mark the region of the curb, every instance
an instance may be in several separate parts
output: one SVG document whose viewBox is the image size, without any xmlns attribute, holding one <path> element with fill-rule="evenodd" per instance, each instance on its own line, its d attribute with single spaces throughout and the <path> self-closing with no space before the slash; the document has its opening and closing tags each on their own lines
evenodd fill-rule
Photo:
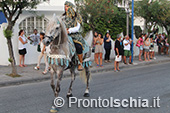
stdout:
<svg viewBox="0 0 170 113">
<path fill-rule="evenodd" d="M 50 80 L 50 76 L 46 76 L 48 77 L 39 77 L 31 79 L 20 80 L 12 81 L 4 82 L 0 83 L 0 87 L 10 86 L 17 85 L 25 84 L 29 83 L 33 83 L 45 81 Z M 138 63 L 134 65 L 129 65 L 131 66 L 123 65 L 119 67 L 121 68 L 127 68 L 127 69 L 132 67 L 136 67 L 136 66 L 138 67 L 148 65 L 150 65 L 162 63 L 170 62 L 170 59 L 165 59 L 167 60 L 157 60 L 149 62 L 142 63 Z M 104 68 L 106 67 L 97 69 L 91 69 L 91 72 L 92 74 L 104 72 L 113 71 L 114 67 L 113 69 L 113 65 L 109 65 L 111 66 Z M 64 75 L 63 73 L 63 78 L 66 78 L 71 77 L 69 73 L 65 73 Z M 79 76 L 79 74 L 77 71 L 76 74 L 77 75 Z"/>
</svg>

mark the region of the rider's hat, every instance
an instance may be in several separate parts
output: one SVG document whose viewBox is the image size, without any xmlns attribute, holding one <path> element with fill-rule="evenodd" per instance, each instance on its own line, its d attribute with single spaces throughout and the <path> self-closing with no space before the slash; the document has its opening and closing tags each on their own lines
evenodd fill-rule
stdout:
<svg viewBox="0 0 170 113">
<path fill-rule="evenodd" d="M 66 1 L 64 5 L 68 5 L 70 7 L 74 8 L 76 6 L 74 4 L 68 1 Z"/>
</svg>

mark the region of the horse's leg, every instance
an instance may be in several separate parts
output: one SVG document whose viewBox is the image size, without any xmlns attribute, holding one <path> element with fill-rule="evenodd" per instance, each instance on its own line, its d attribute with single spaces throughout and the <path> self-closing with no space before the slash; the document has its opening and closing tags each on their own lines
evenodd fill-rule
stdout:
<svg viewBox="0 0 170 113">
<path fill-rule="evenodd" d="M 63 72 L 63 68 L 59 68 L 58 66 L 57 71 L 57 83 L 56 88 L 55 97 L 58 97 L 60 90 L 60 83 L 62 78 Z"/>
<path fill-rule="evenodd" d="M 89 97 L 90 96 L 89 91 L 89 86 L 90 74 L 90 68 L 89 67 L 85 67 L 86 73 L 86 80 L 87 78 L 86 85 L 86 89 L 84 95 L 84 97 Z"/>
<path fill-rule="evenodd" d="M 51 87 L 54 93 L 55 96 L 55 88 L 54 79 L 55 79 L 54 75 L 56 75 L 56 74 L 53 68 L 52 67 L 50 71 L 51 75 Z"/>
<path fill-rule="evenodd" d="M 60 91 L 60 82 L 61 82 L 62 76 L 63 75 L 63 68 L 57 67 L 54 66 L 54 68 L 53 68 L 54 72 L 56 72 L 57 73 L 57 85 L 56 85 L 56 92 L 54 88 L 55 96 L 57 98 L 59 94 Z M 52 107 L 50 111 L 51 113 L 55 113 L 59 111 L 58 108 L 54 105 L 54 101 Z M 55 88 L 55 87 L 54 87 Z M 56 104 L 57 104 L 57 103 Z"/>
<path fill-rule="evenodd" d="M 70 70 L 71 74 L 71 81 L 68 93 L 67 94 L 67 98 L 74 96 L 72 94 L 72 86 L 76 76 L 75 69 L 74 65 Z"/>
</svg>

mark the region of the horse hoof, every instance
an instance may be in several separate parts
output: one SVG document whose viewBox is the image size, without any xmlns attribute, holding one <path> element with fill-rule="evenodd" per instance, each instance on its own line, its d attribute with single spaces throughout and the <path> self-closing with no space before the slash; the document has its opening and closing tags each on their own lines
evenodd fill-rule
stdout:
<svg viewBox="0 0 170 113">
<path fill-rule="evenodd" d="M 66 94 L 68 95 L 65 97 L 69 98 L 74 96 L 71 94 Z"/>
<path fill-rule="evenodd" d="M 50 113 L 57 113 L 59 111 L 56 107 L 52 107 L 50 111 Z"/>
<path fill-rule="evenodd" d="M 84 96 L 85 97 L 90 97 L 90 94 L 89 93 L 85 93 Z"/>
</svg>

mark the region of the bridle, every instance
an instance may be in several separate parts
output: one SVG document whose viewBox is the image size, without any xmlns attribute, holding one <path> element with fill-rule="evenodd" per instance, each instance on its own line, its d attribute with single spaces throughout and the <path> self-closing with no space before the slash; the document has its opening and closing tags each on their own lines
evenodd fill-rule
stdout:
<svg viewBox="0 0 170 113">
<path fill-rule="evenodd" d="M 55 36 L 49 36 L 45 35 L 45 37 L 49 38 L 51 42 L 55 40 L 54 39 L 56 39 L 59 38 L 58 44 L 56 45 L 52 45 L 55 46 L 56 46 L 58 49 L 61 42 L 61 35 L 60 37 L 61 33 L 58 33 L 57 37 L 56 35 L 55 38 L 53 37 Z M 59 28 L 56 28 L 56 32 L 58 29 Z M 56 33 L 57 32 L 53 33 L 56 34 Z"/>
</svg>

